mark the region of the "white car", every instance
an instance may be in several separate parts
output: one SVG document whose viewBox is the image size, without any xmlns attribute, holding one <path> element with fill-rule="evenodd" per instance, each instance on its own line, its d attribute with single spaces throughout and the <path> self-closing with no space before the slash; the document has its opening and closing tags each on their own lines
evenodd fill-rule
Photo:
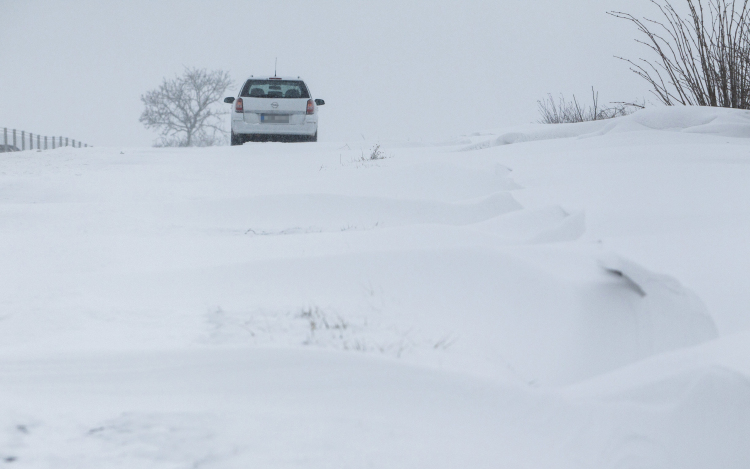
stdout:
<svg viewBox="0 0 750 469">
<path fill-rule="evenodd" d="M 300 78 L 278 77 L 250 77 L 243 85 L 237 98 L 231 97 L 225 98 L 224 103 L 233 104 L 231 123 L 231 145 L 241 145 L 248 141 L 317 141 L 318 123 L 318 107 L 326 103 L 321 99 L 313 99 L 306 84 Z"/>
</svg>

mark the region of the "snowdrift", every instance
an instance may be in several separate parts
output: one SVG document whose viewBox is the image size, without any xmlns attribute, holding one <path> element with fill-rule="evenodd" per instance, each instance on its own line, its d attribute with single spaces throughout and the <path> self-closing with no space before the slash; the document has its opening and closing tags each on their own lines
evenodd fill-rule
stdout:
<svg viewBox="0 0 750 469">
<path fill-rule="evenodd" d="M 461 149 L 468 151 L 516 143 L 571 138 L 586 138 L 628 132 L 641 132 L 650 130 L 691 133 L 738 138 L 750 138 L 750 111 L 720 108 L 692 107 L 666 107 L 664 108 L 651 108 L 640 110 L 631 115 L 614 119 L 570 124 L 547 125 L 541 124 L 520 127 L 502 133 L 498 136 L 488 140 L 479 135 L 470 138 L 477 141 Z"/>
<path fill-rule="evenodd" d="M 19 467 L 357 467 L 744 468 L 750 460 L 750 395 L 746 268 L 750 261 L 746 237 L 750 224 L 748 144 L 750 113 L 730 109 L 649 109 L 621 119 L 564 126 L 529 126 L 466 138 L 451 145 L 385 148 L 388 158 L 369 162 L 358 144 L 247 144 L 241 147 L 194 149 L 59 149 L 52 152 L 3 154 L 0 165 L 0 459 Z"/>
</svg>

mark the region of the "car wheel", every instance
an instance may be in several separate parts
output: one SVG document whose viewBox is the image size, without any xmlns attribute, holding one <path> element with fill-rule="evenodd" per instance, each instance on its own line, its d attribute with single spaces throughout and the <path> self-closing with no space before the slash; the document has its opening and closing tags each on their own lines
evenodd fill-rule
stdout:
<svg viewBox="0 0 750 469">
<path fill-rule="evenodd" d="M 243 143 L 243 139 L 242 137 L 237 135 L 232 132 L 230 138 L 231 142 L 231 146 L 235 146 L 244 144 Z"/>
<path fill-rule="evenodd" d="M 312 142 L 317 142 L 318 140 L 318 135 L 317 130 L 316 132 L 313 136 L 309 137 L 309 141 Z"/>
</svg>

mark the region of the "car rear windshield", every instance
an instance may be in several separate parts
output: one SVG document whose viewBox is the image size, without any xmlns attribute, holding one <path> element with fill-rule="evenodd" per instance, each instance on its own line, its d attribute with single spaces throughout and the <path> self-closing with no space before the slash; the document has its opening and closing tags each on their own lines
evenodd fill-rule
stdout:
<svg viewBox="0 0 750 469">
<path fill-rule="evenodd" d="M 248 80 L 245 84 L 241 93 L 241 97 L 288 99 L 302 98 L 309 99 L 309 94 L 305 85 L 302 81 L 282 80 Z"/>
</svg>

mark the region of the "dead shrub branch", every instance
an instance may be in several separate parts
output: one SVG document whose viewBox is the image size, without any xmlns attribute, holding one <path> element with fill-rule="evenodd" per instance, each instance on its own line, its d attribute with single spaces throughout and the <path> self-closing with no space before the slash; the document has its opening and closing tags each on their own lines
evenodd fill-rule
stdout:
<svg viewBox="0 0 750 469">
<path fill-rule="evenodd" d="M 703 0 L 686 0 L 688 9 L 685 15 L 681 15 L 668 0 L 662 3 L 650 0 L 660 11 L 663 20 L 640 19 L 628 13 L 613 11 L 609 15 L 632 22 L 645 38 L 636 40 L 656 55 L 656 60 L 618 58 L 629 63 L 631 70 L 649 83 L 655 96 L 665 105 L 695 105 L 746 109 L 750 108 L 750 29 L 748 23 L 748 0 L 708 0 L 705 7 Z"/>
</svg>

